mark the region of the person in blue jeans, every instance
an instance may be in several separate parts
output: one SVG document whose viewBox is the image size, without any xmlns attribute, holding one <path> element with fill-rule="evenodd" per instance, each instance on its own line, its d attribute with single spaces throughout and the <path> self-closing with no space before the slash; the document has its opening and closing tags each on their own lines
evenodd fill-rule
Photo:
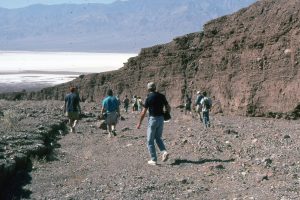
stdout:
<svg viewBox="0 0 300 200">
<path fill-rule="evenodd" d="M 149 93 L 145 101 L 144 105 L 139 122 L 137 126 L 138 130 L 140 128 L 143 120 L 148 110 L 149 110 L 148 124 L 147 133 L 147 144 L 148 150 L 150 154 L 151 160 L 148 161 L 148 164 L 153 165 L 157 165 L 157 156 L 154 141 L 156 143 L 162 154 L 162 160 L 163 162 L 167 160 L 169 155 L 167 151 L 164 143 L 162 139 L 163 128 L 164 124 L 164 117 L 163 119 L 164 107 L 169 113 L 171 109 L 164 95 L 156 91 L 156 87 L 155 83 L 151 82 L 147 84 L 147 88 Z"/>
<path fill-rule="evenodd" d="M 202 105 L 203 121 L 205 128 L 211 127 L 210 126 L 210 124 L 209 113 L 212 106 L 212 101 L 208 96 L 207 98 L 207 93 L 205 92 L 203 92 L 203 96 L 205 96 L 201 99 L 200 104 Z"/>
</svg>

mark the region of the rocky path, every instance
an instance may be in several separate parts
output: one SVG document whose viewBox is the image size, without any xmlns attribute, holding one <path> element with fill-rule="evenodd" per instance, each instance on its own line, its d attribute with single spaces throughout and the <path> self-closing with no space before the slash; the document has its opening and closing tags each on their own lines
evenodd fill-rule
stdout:
<svg viewBox="0 0 300 200">
<path fill-rule="evenodd" d="M 60 139 L 52 155 L 53 160 L 49 162 L 39 159 L 33 161 L 32 170 L 29 175 L 30 179 L 22 190 L 28 194 L 22 198 L 35 199 L 205 199 L 282 199 L 299 199 L 299 187 L 300 179 L 299 175 L 300 165 L 299 161 L 300 125 L 299 121 L 291 121 L 272 119 L 223 116 L 212 116 L 213 125 L 210 129 L 204 130 L 201 124 L 194 118 L 184 115 L 178 110 L 173 110 L 173 120 L 165 124 L 164 138 L 171 158 L 165 163 L 161 162 L 156 166 L 146 165 L 149 157 L 146 145 L 146 118 L 140 130 L 135 129 L 139 114 L 124 114 L 125 121 L 120 121 L 117 137 L 111 138 L 96 126 L 96 117 L 88 117 L 82 120 L 78 127 L 76 134 L 59 135 Z M 88 112 L 96 112 L 91 105 L 83 105 Z"/>
</svg>

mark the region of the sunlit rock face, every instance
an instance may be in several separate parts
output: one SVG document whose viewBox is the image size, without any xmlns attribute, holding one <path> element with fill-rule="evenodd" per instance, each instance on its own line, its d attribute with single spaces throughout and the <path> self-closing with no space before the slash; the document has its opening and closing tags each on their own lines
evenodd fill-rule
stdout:
<svg viewBox="0 0 300 200">
<path fill-rule="evenodd" d="M 19 98 L 42 99 L 62 99 L 70 85 L 79 85 L 82 99 L 90 101 L 99 101 L 104 96 L 107 89 L 111 88 L 122 97 L 126 95 L 137 95 L 145 97 L 147 93 L 145 84 L 149 81 L 155 81 L 160 91 L 166 94 L 172 106 L 182 105 L 185 94 L 190 94 L 194 100 L 197 90 L 206 91 L 212 98 L 217 112 L 256 116 L 274 116 L 281 117 L 283 113 L 296 111 L 300 96 L 298 92 L 300 83 L 299 66 L 299 37 L 300 31 L 298 27 L 300 2 L 294 1 L 265 1 L 258 2 L 253 5 L 234 14 L 211 21 L 204 26 L 204 31 L 189 34 L 176 38 L 169 43 L 142 49 L 137 57 L 131 58 L 120 70 L 98 74 L 93 74 L 82 76 L 70 83 L 46 89 L 40 92 L 25 94 Z"/>
</svg>

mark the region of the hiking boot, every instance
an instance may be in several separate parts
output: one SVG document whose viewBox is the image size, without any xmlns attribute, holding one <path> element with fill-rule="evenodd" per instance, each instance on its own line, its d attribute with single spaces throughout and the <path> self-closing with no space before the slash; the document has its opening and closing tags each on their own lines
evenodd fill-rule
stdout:
<svg viewBox="0 0 300 200">
<path fill-rule="evenodd" d="M 116 131 L 114 129 L 112 132 L 113 136 L 117 136 Z"/>
<path fill-rule="evenodd" d="M 153 165 L 153 166 L 157 165 L 157 162 L 152 160 L 149 160 L 148 163 L 149 165 Z"/>
<path fill-rule="evenodd" d="M 71 133 L 75 133 L 75 128 L 72 127 L 70 130 Z"/>
<path fill-rule="evenodd" d="M 169 155 L 165 150 L 162 155 L 162 161 L 164 162 L 168 160 Z"/>
</svg>

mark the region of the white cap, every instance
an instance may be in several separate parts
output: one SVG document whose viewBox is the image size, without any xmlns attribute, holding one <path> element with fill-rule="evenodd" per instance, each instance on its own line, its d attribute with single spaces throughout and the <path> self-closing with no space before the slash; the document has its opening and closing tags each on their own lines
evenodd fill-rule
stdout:
<svg viewBox="0 0 300 200">
<path fill-rule="evenodd" d="M 154 82 L 150 82 L 147 84 L 147 88 L 148 90 L 153 89 L 151 90 L 156 89 L 156 86 Z"/>
</svg>

